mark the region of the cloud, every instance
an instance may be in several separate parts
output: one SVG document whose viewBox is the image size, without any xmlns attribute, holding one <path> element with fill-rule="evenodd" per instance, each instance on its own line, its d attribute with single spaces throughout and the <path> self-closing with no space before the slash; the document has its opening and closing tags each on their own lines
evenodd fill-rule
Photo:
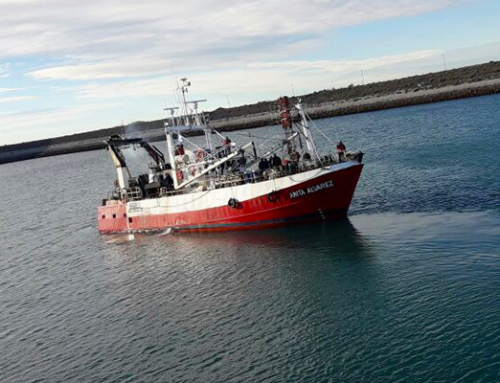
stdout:
<svg viewBox="0 0 500 383">
<path fill-rule="evenodd" d="M 0 116 L 12 115 L 16 115 L 20 113 L 19 111 L 9 111 L 7 112 L 0 112 Z"/>
<path fill-rule="evenodd" d="M 175 77 L 160 77 L 160 78 L 136 80 L 130 81 L 117 82 L 109 84 L 91 84 L 75 87 L 73 87 L 74 94 L 78 97 L 89 99 L 100 99 L 121 98 L 142 97 L 164 95 L 172 92 L 175 88 Z"/>
<path fill-rule="evenodd" d="M 10 77 L 10 75 L 9 71 L 10 65 L 9 63 L 4 63 L 6 64 L 0 64 L 0 78 L 5 78 Z"/>
<path fill-rule="evenodd" d="M 0 89 L 0 93 L 13 92 L 38 85 L 39 106 L 45 111 L 1 114 L 0 125 L 12 130 L 11 140 L 16 140 L 34 131 L 32 138 L 89 129 L 94 125 L 102 126 L 122 118 L 135 119 L 153 117 L 151 98 L 162 100 L 172 94 L 177 77 L 187 75 L 193 82 L 193 93 L 210 99 L 205 108 L 213 108 L 226 103 L 226 95 L 231 95 L 232 104 L 252 102 L 290 92 L 290 83 L 300 93 L 360 82 L 360 70 L 366 71 L 367 82 L 421 72 L 429 61 L 437 64 L 428 71 L 439 70 L 440 61 L 435 52 L 425 50 L 362 60 L 297 60 L 296 57 L 312 57 L 329 43 L 338 29 L 386 19 L 418 15 L 479 0 L 182 0 L 90 0 L 86 1 L 54 0 L 0 0 L 1 23 L 0 28 L 0 78 L 11 76 Z M 29 101 L 30 96 L 20 92 L 18 97 L 5 97 L 2 102 Z M 76 101 L 83 105 L 76 107 L 58 108 Z M 109 100 L 116 101 L 119 105 L 109 106 Z M 18 61 L 25 63 L 22 67 L 15 67 Z M 403 69 L 413 65 L 413 72 Z M 9 60 L 13 65 L 1 63 Z M 18 105 L 29 108 L 28 103 Z"/>
<path fill-rule="evenodd" d="M 33 100 L 39 98 L 36 96 L 19 96 L 15 97 L 12 97 L 0 98 L 0 103 L 4 103 L 17 102 L 22 101 Z"/>
<path fill-rule="evenodd" d="M 30 73 L 30 76 L 38 80 L 44 79 L 61 80 L 86 80 L 115 79 L 129 77 L 138 77 L 153 73 L 165 72 L 165 63 L 157 59 L 129 58 L 127 59 L 118 59 L 114 62 L 91 63 L 68 65 L 59 66 L 41 69 Z"/>
<path fill-rule="evenodd" d="M 8 127 L 2 131 L 5 133 L 13 132 L 12 137 L 17 137 L 17 132 L 21 129 L 26 132 L 30 132 L 30 138 L 35 139 L 42 138 L 46 135 L 44 131 L 46 126 L 61 127 L 66 127 L 70 125 L 74 131 L 79 130 L 88 130 L 92 128 L 81 123 L 87 116 L 101 110 L 107 109 L 117 106 L 113 103 L 99 103 L 97 104 L 86 104 L 68 107 L 63 107 L 51 109 L 34 110 L 18 112 L 12 112 L 0 113 L 0 126 Z M 11 141 L 18 141 L 17 138 Z M 8 140 L 8 136 L 4 137 Z"/>
<path fill-rule="evenodd" d="M 112 0 L 73 2 L 60 0 L 34 1 L 25 0 L 21 2 L 0 0 L 0 12 L 3 16 L 0 34 L 0 58 L 42 55 L 60 63 L 38 68 L 30 74 L 34 79 L 73 80 L 110 79 L 198 70 L 204 67 L 241 64 L 253 60 L 285 59 L 299 50 L 307 50 L 311 43 L 321 41 L 335 29 L 385 19 L 419 14 L 457 5 L 471 0 L 343 0 L 250 0 L 239 2 L 228 0 L 189 0 L 168 3 L 158 0 Z"/>
<path fill-rule="evenodd" d="M 17 88 L 0 88 L 0 93 L 10 92 L 14 92 L 19 91 L 30 89 L 32 87 L 21 87 Z"/>
<path fill-rule="evenodd" d="M 307 71 L 323 71 L 338 74 L 364 70 L 371 70 L 380 67 L 393 65 L 416 60 L 424 60 L 434 56 L 441 55 L 441 51 L 431 50 L 420 51 L 404 54 L 387 56 L 376 58 L 372 58 L 360 60 L 322 60 L 300 61 L 270 62 L 262 62 L 251 64 L 250 67 L 269 69 L 283 69 Z"/>
<path fill-rule="evenodd" d="M 338 86 L 346 85 L 360 78 L 360 71 L 365 70 L 373 79 L 378 70 L 386 71 L 390 68 L 393 75 L 402 72 L 397 68 L 404 64 L 434 61 L 441 64 L 441 52 L 429 50 L 362 60 L 321 60 L 299 61 L 269 62 L 252 62 L 242 67 L 219 69 L 191 75 L 190 79 L 193 83 L 193 92 L 200 95 L 209 93 L 223 95 L 239 93 L 245 90 L 255 93 L 264 92 L 269 94 L 273 92 L 277 95 L 288 92 L 291 84 L 304 92 Z M 151 78 L 120 81 L 109 83 L 95 83 L 78 86 L 72 88 L 76 96 L 85 99 L 138 98 L 152 96 L 170 96 L 178 83 L 174 75 Z M 381 79 L 380 75 L 377 80 Z"/>
</svg>

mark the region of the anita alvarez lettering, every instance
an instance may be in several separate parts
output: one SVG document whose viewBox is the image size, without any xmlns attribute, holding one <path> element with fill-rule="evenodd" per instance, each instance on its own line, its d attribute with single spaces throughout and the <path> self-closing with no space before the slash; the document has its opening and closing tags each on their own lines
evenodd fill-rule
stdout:
<svg viewBox="0 0 500 383">
<path fill-rule="evenodd" d="M 323 190 L 334 187 L 334 182 L 332 181 L 329 181 L 322 183 L 306 188 L 290 192 L 290 199 L 301 197 Z"/>
</svg>

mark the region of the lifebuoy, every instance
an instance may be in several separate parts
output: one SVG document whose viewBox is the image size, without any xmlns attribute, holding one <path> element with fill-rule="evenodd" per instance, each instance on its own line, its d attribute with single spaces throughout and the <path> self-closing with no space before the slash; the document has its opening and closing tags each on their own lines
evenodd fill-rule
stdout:
<svg viewBox="0 0 500 383">
<path fill-rule="evenodd" d="M 238 201 L 234 198 L 230 198 L 228 202 L 228 206 L 231 208 L 236 208 L 238 205 Z"/>
<path fill-rule="evenodd" d="M 267 196 L 268 202 L 273 203 L 277 202 L 279 198 L 278 194 L 276 192 L 272 192 Z"/>
</svg>

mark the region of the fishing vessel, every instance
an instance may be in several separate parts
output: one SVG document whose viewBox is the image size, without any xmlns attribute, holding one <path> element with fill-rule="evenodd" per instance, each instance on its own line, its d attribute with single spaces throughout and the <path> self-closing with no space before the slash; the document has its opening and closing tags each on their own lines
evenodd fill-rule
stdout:
<svg viewBox="0 0 500 383">
<path fill-rule="evenodd" d="M 313 135 L 313 129 L 317 129 L 299 102 L 293 104 L 287 96 L 276 100 L 276 121 L 283 128 L 282 137 L 276 146 L 266 149 L 262 154 L 254 141 L 239 145 L 210 126 L 204 114 L 198 111 L 198 103 L 206 100 L 186 101 L 186 95 L 190 82 L 183 78 L 179 89 L 181 94 L 180 108 L 165 108 L 172 114 L 164 121 L 166 146 L 164 151 L 140 138 L 112 136 L 106 143 L 117 174 L 114 189 L 98 208 L 98 228 L 101 233 L 161 231 L 168 230 L 188 232 L 197 231 L 219 231 L 256 229 L 322 220 L 329 220 L 346 216 L 362 170 L 363 153 L 359 151 L 347 151 L 341 142 L 337 145 L 318 129 L 324 139 L 330 141 L 332 153 L 319 154 Z M 128 165 L 128 156 L 136 157 L 138 151 L 146 154 L 147 160 L 141 162 L 147 170 L 134 175 Z M 197 143 L 185 132 L 197 130 L 204 135 L 203 144 Z"/>
</svg>

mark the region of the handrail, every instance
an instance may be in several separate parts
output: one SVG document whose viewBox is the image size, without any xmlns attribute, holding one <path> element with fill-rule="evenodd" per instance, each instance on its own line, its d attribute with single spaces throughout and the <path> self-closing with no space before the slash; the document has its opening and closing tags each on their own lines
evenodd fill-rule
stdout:
<svg viewBox="0 0 500 383">
<path fill-rule="evenodd" d="M 219 189 L 247 184 L 253 184 L 302 173 L 308 171 L 325 167 L 339 162 L 337 154 L 326 156 L 328 160 L 322 159 L 322 161 L 314 160 L 300 162 L 297 169 L 293 171 L 282 166 L 267 169 L 263 171 L 259 170 L 255 171 L 232 173 L 219 176 L 215 178 L 208 177 L 204 178 L 198 177 L 195 181 L 199 184 L 195 187 L 205 191 Z M 174 190 L 168 190 L 164 187 L 160 187 L 156 197 L 145 197 L 139 187 L 135 187 L 128 190 L 126 196 L 128 201 L 135 201 L 144 199 L 182 195 L 192 193 L 194 188 L 185 188 Z"/>
<path fill-rule="evenodd" d="M 202 176 L 206 174 L 233 158 L 237 156 L 242 151 L 248 147 L 252 145 L 252 142 L 245 145 L 238 150 L 221 159 L 220 160 L 215 162 L 193 178 L 184 182 L 177 187 L 177 189 L 181 189 L 184 188 L 198 179 Z"/>
</svg>

